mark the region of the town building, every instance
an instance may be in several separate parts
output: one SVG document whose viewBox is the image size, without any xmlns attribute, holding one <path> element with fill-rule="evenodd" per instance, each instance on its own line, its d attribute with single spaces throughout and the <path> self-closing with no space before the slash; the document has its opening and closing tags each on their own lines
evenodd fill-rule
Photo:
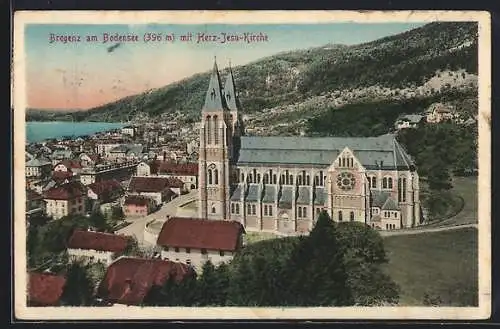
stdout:
<svg viewBox="0 0 500 329">
<path fill-rule="evenodd" d="M 124 236 L 108 233 L 89 231 L 75 230 L 67 241 L 67 252 L 71 261 L 82 261 L 88 263 L 101 263 L 107 266 L 113 262 L 113 260 L 122 255 L 130 244 L 130 239 Z"/>
<path fill-rule="evenodd" d="M 79 175 L 81 183 L 85 185 L 88 185 L 99 181 L 115 179 L 119 181 L 124 181 L 130 179 L 135 173 L 138 162 L 134 161 L 128 161 L 120 163 L 104 164 L 100 164 L 96 165 L 92 168 L 83 168 Z"/>
<path fill-rule="evenodd" d="M 305 137 L 245 137 L 240 112 L 240 107 L 231 68 L 223 87 L 216 62 L 210 78 L 201 118 L 199 162 L 199 218 L 215 220 L 232 220 L 240 222 L 247 231 L 268 231 L 286 235 L 307 234 L 312 228 L 320 212 L 325 210 L 334 221 L 358 221 L 379 229 L 387 229 L 372 211 L 377 194 L 388 193 L 388 204 L 399 212 L 399 227 L 414 227 L 421 223 L 419 176 L 413 161 L 404 149 L 391 134 L 376 137 L 356 138 L 334 137 L 317 138 Z M 380 213 L 384 219 L 386 215 L 392 219 L 391 210 Z"/>
<path fill-rule="evenodd" d="M 451 106 L 446 105 L 442 103 L 433 103 L 427 110 L 426 121 L 429 123 L 439 123 L 448 120 L 452 120 L 454 117 L 453 111 Z"/>
<path fill-rule="evenodd" d="M 45 215 L 46 203 L 42 195 L 32 190 L 26 190 L 26 217 L 28 220 L 32 218 L 39 217 Z"/>
<path fill-rule="evenodd" d="M 411 115 L 404 115 L 398 118 L 395 123 L 395 129 L 398 130 L 410 128 L 415 128 L 423 121 L 424 117 L 423 115 L 413 114 L 409 114 Z"/>
<path fill-rule="evenodd" d="M 79 161 L 73 160 L 63 160 L 55 165 L 53 169 L 54 172 L 71 172 L 75 174 L 75 175 L 79 174 L 82 170 L 82 166 Z"/>
<path fill-rule="evenodd" d="M 163 177 L 143 177 L 133 176 L 128 187 L 128 195 L 135 195 L 146 196 L 154 200 L 155 204 L 159 205 L 165 202 L 169 202 L 174 196 L 173 192 L 170 188 L 169 178 Z"/>
<path fill-rule="evenodd" d="M 69 160 L 73 159 L 74 155 L 74 154 L 71 150 L 63 149 L 55 149 L 50 155 L 51 160 L 53 165 L 55 166 L 56 165 L 60 162 L 64 160 Z"/>
<path fill-rule="evenodd" d="M 122 208 L 125 217 L 141 217 L 146 216 L 153 212 L 157 205 L 155 201 L 151 198 L 147 196 L 133 195 L 129 195 L 125 197 Z"/>
<path fill-rule="evenodd" d="M 192 266 L 198 271 L 200 271 L 204 263 L 210 260 L 214 265 L 218 265 L 224 262 L 229 262 L 242 247 L 242 237 L 244 229 L 241 223 L 234 221 L 213 221 L 189 218 L 177 218 L 169 218 L 163 225 L 157 240 L 157 245 L 162 248 L 161 253 L 161 259 L 185 263 Z"/>
<path fill-rule="evenodd" d="M 130 257 L 120 257 L 111 264 L 107 269 L 106 273 L 97 290 L 97 297 L 107 303 L 111 304 L 134 305 L 139 305 L 146 304 L 151 293 L 162 288 L 169 279 L 179 282 L 189 277 L 194 277 L 195 273 L 192 268 L 185 264 L 157 259 L 146 259 Z"/>
<path fill-rule="evenodd" d="M 121 129 L 121 133 L 124 135 L 129 135 L 127 136 L 135 137 L 136 133 L 136 128 L 132 126 L 126 126 Z"/>
<path fill-rule="evenodd" d="M 110 204 L 117 205 L 120 198 L 124 195 L 125 191 L 123 187 L 119 181 L 113 179 L 111 180 L 105 180 L 97 182 L 87 185 L 88 191 L 87 195 L 88 199 L 91 203 L 89 209 L 95 210 L 99 209 L 104 216 L 108 215 L 112 208 Z"/>
<path fill-rule="evenodd" d="M 86 211 L 85 207 L 87 198 L 85 186 L 78 182 L 71 182 L 54 187 L 45 192 L 44 196 L 44 200 L 46 203 L 46 210 L 47 216 L 57 219 L 70 215 L 84 215 Z"/>
<path fill-rule="evenodd" d="M 28 274 L 28 287 L 27 306 L 60 306 L 62 297 L 67 280 L 64 276 L 46 273 L 40 273 L 32 272 Z"/>
<path fill-rule="evenodd" d="M 49 161 L 43 158 L 33 158 L 27 161 L 26 160 L 25 169 L 25 174 L 27 178 L 42 178 L 50 174 L 50 173 L 52 169 L 52 163 Z"/>
</svg>

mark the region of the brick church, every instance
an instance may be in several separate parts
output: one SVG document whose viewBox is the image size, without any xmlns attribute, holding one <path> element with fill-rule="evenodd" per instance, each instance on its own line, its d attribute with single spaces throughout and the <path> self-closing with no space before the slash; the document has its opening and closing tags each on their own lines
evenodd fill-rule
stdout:
<svg viewBox="0 0 500 329">
<path fill-rule="evenodd" d="M 202 112 L 200 134 L 199 167 L 199 217 L 215 220 L 234 220 L 242 223 L 247 231 L 264 231 L 287 235 L 305 233 L 311 230 L 320 212 L 325 209 L 334 221 L 356 221 L 365 223 L 376 229 L 387 230 L 414 227 L 421 222 L 419 190 L 419 177 L 413 161 L 393 135 L 357 138 L 331 137 L 320 138 L 302 137 L 255 137 L 245 136 L 241 115 L 241 109 L 231 68 L 223 86 L 216 62 L 214 63 Z"/>
</svg>

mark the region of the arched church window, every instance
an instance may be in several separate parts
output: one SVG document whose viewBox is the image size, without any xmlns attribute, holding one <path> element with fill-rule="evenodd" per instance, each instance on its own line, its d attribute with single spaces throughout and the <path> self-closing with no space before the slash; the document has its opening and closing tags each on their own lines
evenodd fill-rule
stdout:
<svg viewBox="0 0 500 329">
<path fill-rule="evenodd" d="M 219 131 L 218 122 L 218 118 L 216 115 L 213 117 L 213 121 L 214 127 L 213 126 L 214 132 L 214 144 L 219 144 Z"/>
<path fill-rule="evenodd" d="M 387 187 L 387 177 L 384 177 L 382 183 L 382 188 L 386 189 Z"/>
<path fill-rule="evenodd" d="M 377 188 L 377 179 L 374 175 L 371 179 L 372 179 L 371 187 L 373 188 Z"/>
<path fill-rule="evenodd" d="M 285 184 L 285 175 L 283 174 L 281 175 L 280 184 Z"/>
<path fill-rule="evenodd" d="M 218 170 L 216 169 L 215 168 L 213 172 L 214 178 L 214 184 L 218 184 Z"/>
<path fill-rule="evenodd" d="M 345 167 L 346 165 L 346 161 L 345 160 L 347 159 L 343 158 L 342 159 L 342 167 Z"/>
<path fill-rule="evenodd" d="M 215 206 L 212 206 L 212 213 L 215 214 L 216 213 L 216 209 Z"/>
<path fill-rule="evenodd" d="M 402 179 L 400 178 L 398 178 L 398 202 L 401 202 L 402 200 L 402 188 L 401 183 L 402 185 Z"/>
<path fill-rule="evenodd" d="M 273 174 L 273 184 L 276 184 L 277 182 L 277 178 L 276 174 Z"/>
<path fill-rule="evenodd" d="M 353 158 L 350 158 L 350 166 L 351 168 L 354 167 L 353 160 Z"/>
<path fill-rule="evenodd" d="M 239 204 L 236 204 L 236 208 L 235 211 L 236 209 L 236 214 L 239 214 L 240 212 L 240 208 Z"/>
<path fill-rule="evenodd" d="M 309 186 L 310 184 L 310 177 L 308 174 L 306 177 L 306 181 L 305 185 Z"/>
<path fill-rule="evenodd" d="M 388 177 L 388 188 L 391 189 L 393 188 L 393 181 L 392 177 Z"/>
<path fill-rule="evenodd" d="M 301 218 L 302 216 L 302 207 L 298 207 L 298 217 Z"/>
<path fill-rule="evenodd" d="M 210 144 L 212 143 L 211 139 L 212 135 L 212 123 L 211 116 L 207 116 L 206 118 L 207 122 L 206 137 L 207 143 Z"/>
<path fill-rule="evenodd" d="M 352 210 L 350 213 L 350 221 L 354 221 L 354 213 Z"/>
<path fill-rule="evenodd" d="M 247 206 L 247 214 L 250 215 L 251 215 L 251 206 L 249 203 Z"/>
<path fill-rule="evenodd" d="M 231 213 L 234 214 L 235 212 L 235 205 L 233 202 L 231 205 Z"/>
<path fill-rule="evenodd" d="M 208 169 L 208 184 L 212 184 L 213 180 L 212 182 L 212 170 L 210 169 Z"/>
<path fill-rule="evenodd" d="M 292 175 L 290 175 L 290 184 L 293 185 L 294 185 L 294 176 Z"/>
<path fill-rule="evenodd" d="M 402 178 L 402 202 L 406 202 L 406 178 Z"/>
<path fill-rule="evenodd" d="M 254 205 L 252 205 L 252 215 L 256 215 L 256 206 Z"/>
<path fill-rule="evenodd" d="M 308 208 L 304 207 L 303 208 L 302 214 L 304 218 L 307 217 L 307 209 Z"/>
<path fill-rule="evenodd" d="M 343 221 L 342 211 L 338 211 L 338 221 L 341 222 Z"/>
</svg>

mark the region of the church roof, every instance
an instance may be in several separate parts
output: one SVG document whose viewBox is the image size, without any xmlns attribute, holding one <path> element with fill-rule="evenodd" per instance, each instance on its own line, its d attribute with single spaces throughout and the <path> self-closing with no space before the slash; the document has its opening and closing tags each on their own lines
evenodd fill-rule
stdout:
<svg viewBox="0 0 500 329">
<path fill-rule="evenodd" d="M 305 204 L 310 204 L 311 198 L 310 188 L 307 186 L 299 186 L 298 189 L 298 194 L 296 203 L 304 205 Z"/>
<path fill-rule="evenodd" d="M 314 194 L 314 204 L 317 205 L 323 205 L 325 204 L 326 196 L 326 192 L 324 188 L 322 187 L 315 187 Z"/>
<path fill-rule="evenodd" d="M 253 202 L 259 201 L 259 185 L 257 184 L 249 184 L 249 185 L 247 193 L 246 201 Z"/>
<path fill-rule="evenodd" d="M 226 103 L 229 109 L 234 111 L 238 110 L 239 106 L 237 97 L 236 96 L 236 90 L 235 86 L 234 79 L 231 68 L 229 68 L 229 72 L 226 79 L 224 86 L 224 95 Z"/>
<path fill-rule="evenodd" d="M 262 202 L 265 203 L 272 203 L 276 201 L 276 187 L 273 185 L 266 185 L 264 189 L 264 193 Z"/>
<path fill-rule="evenodd" d="M 240 201 L 242 189 L 241 185 L 238 185 L 234 191 L 233 192 L 231 196 L 231 201 Z"/>
<path fill-rule="evenodd" d="M 393 198 L 392 197 L 388 197 L 381 209 L 384 210 L 399 210 L 399 208 L 397 204 Z"/>
<path fill-rule="evenodd" d="M 282 208 L 291 208 L 292 204 L 293 194 L 292 186 L 283 186 L 282 188 L 281 195 L 279 201 L 279 207 Z"/>
<path fill-rule="evenodd" d="M 409 156 L 397 141 L 393 135 L 388 134 L 377 137 L 326 137 L 322 138 L 314 137 L 275 137 L 245 136 L 241 137 L 241 146 L 238 164 L 244 165 L 252 163 L 300 165 L 304 164 L 328 166 L 334 161 L 343 149 L 347 147 L 353 151 L 355 156 L 366 169 L 374 169 L 388 169 L 401 168 L 408 169 L 413 163 Z"/>
<path fill-rule="evenodd" d="M 379 191 L 377 190 L 373 190 L 372 192 L 371 190 L 372 196 L 372 205 L 370 206 L 375 207 L 382 208 L 388 198 L 389 198 L 390 194 L 391 193 Z"/>
<path fill-rule="evenodd" d="M 203 109 L 203 111 L 208 112 L 227 110 L 227 105 L 223 96 L 222 90 L 222 86 L 217 64 L 215 61 L 211 75 Z"/>
</svg>

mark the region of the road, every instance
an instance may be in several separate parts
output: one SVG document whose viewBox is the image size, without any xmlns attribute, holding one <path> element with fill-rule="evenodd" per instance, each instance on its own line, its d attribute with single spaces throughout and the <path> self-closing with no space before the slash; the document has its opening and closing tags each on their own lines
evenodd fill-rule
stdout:
<svg viewBox="0 0 500 329">
<path fill-rule="evenodd" d="M 424 233 L 437 232 L 453 230 L 461 229 L 466 228 L 477 228 L 477 223 L 473 223 L 471 224 L 458 225 L 450 226 L 437 227 L 427 228 L 422 228 L 406 229 L 390 231 L 379 231 L 380 235 L 386 237 L 384 236 L 407 235 L 411 235 Z"/>
<path fill-rule="evenodd" d="M 175 216 L 178 206 L 188 202 L 195 199 L 197 196 L 198 191 L 193 189 L 190 193 L 180 196 L 165 204 L 157 211 L 144 217 L 129 219 L 126 220 L 131 223 L 131 224 L 114 232 L 117 234 L 123 234 L 129 236 L 135 236 L 141 246 L 143 243 L 144 230 L 146 223 L 154 219 L 159 220 L 164 220 L 168 216 Z"/>
</svg>

